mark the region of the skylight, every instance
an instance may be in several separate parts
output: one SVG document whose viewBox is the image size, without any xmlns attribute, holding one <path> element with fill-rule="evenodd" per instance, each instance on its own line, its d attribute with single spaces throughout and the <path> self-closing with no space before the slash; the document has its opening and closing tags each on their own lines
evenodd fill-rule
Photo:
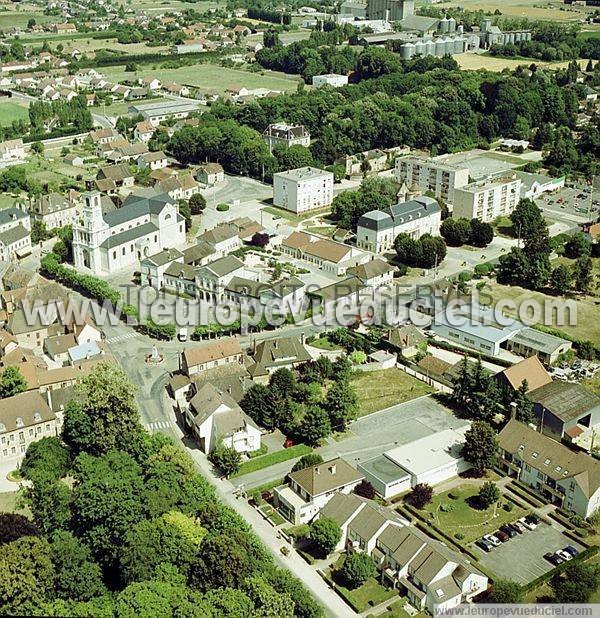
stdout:
<svg viewBox="0 0 600 618">
<path fill-rule="evenodd" d="M 534 459 L 538 457 L 539 454 L 537 452 L 533 452 L 532 454 L 532 458 Z"/>
<path fill-rule="evenodd" d="M 548 465 L 549 464 L 551 460 L 547 458 L 544 462 L 544 465 Z"/>
</svg>

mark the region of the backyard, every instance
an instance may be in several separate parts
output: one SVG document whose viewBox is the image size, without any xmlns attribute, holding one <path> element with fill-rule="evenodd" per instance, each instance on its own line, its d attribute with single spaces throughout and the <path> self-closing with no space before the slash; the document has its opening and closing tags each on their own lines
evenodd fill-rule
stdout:
<svg viewBox="0 0 600 618">
<path fill-rule="evenodd" d="M 512 508 L 509 512 L 503 507 L 492 506 L 486 509 L 481 509 L 477 504 L 478 487 L 471 485 L 463 485 L 446 492 L 434 496 L 432 501 L 424 507 L 421 512 L 428 516 L 432 522 L 448 534 L 456 538 L 456 535 L 465 535 L 460 541 L 467 544 L 476 540 L 485 534 L 492 533 L 498 529 L 502 524 L 514 521 L 526 515 L 527 511 L 502 499 L 503 504 L 511 504 Z"/>
<path fill-rule="evenodd" d="M 392 368 L 373 372 L 361 372 L 352 376 L 351 382 L 357 393 L 360 407 L 359 416 L 363 416 L 434 392 L 428 385 L 397 368 Z"/>
</svg>

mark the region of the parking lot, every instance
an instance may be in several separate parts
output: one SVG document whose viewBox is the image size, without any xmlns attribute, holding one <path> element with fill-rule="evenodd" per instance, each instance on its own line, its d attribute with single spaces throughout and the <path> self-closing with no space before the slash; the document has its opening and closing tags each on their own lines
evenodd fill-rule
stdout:
<svg viewBox="0 0 600 618">
<path fill-rule="evenodd" d="M 593 204 L 591 200 L 591 195 L 589 187 L 565 187 L 559 191 L 551 194 L 545 194 L 536 199 L 537 205 L 551 218 L 570 222 L 585 221 L 593 219 L 598 212 L 600 196 L 596 190 L 593 196 Z"/>
<path fill-rule="evenodd" d="M 558 550 L 570 545 L 582 552 L 584 547 L 564 536 L 562 532 L 545 523 L 540 523 L 535 530 L 526 532 L 511 539 L 487 553 L 473 544 L 474 551 L 481 555 L 480 561 L 482 565 L 501 578 L 513 581 L 522 584 L 526 584 L 552 569 L 553 565 L 544 558 L 544 554 Z"/>
</svg>

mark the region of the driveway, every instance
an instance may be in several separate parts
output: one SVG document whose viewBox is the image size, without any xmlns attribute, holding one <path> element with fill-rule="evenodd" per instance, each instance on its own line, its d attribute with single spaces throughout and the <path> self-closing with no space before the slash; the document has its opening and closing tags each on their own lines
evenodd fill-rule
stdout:
<svg viewBox="0 0 600 618">
<path fill-rule="evenodd" d="M 474 551 L 481 555 L 480 560 L 482 565 L 500 577 L 522 584 L 526 584 L 554 568 L 554 566 L 542 557 L 546 552 L 553 552 L 570 544 L 581 552 L 584 547 L 566 537 L 559 530 L 542 522 L 534 531 L 528 531 L 510 540 L 488 553 L 483 552 L 479 547 L 473 545 Z"/>
</svg>

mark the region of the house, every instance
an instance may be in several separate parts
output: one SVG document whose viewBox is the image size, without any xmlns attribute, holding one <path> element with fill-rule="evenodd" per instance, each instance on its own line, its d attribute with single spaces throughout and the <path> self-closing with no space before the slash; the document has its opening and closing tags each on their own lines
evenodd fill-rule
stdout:
<svg viewBox="0 0 600 618">
<path fill-rule="evenodd" d="M 228 393 L 220 391 L 209 382 L 200 387 L 187 406 L 185 412 L 185 422 L 198 442 L 202 451 L 206 453 L 212 452 L 220 443 L 241 453 L 250 453 L 260 449 L 261 441 L 261 433 L 258 427 L 250 417 L 244 413 L 240 407 Z"/>
<path fill-rule="evenodd" d="M 123 163 L 101 167 L 97 173 L 95 185 L 99 191 L 108 192 L 114 191 L 118 188 L 125 188 L 133 186 L 135 182 L 135 177 L 128 164 Z"/>
<path fill-rule="evenodd" d="M 167 193 L 171 198 L 176 200 L 183 199 L 188 200 L 195 194 L 200 192 L 200 186 L 191 173 L 187 173 L 179 176 L 171 176 L 160 181 L 157 186 L 159 191 L 163 193 Z"/>
<path fill-rule="evenodd" d="M 58 23 L 53 25 L 53 32 L 61 34 L 72 34 L 77 32 L 76 24 L 70 23 Z"/>
<path fill-rule="evenodd" d="M 322 75 L 317 75 L 313 76 L 312 81 L 312 86 L 318 87 L 328 85 L 337 88 L 341 87 L 348 84 L 348 75 L 332 74 L 324 74 Z"/>
<path fill-rule="evenodd" d="M 392 284 L 395 268 L 386 261 L 379 258 L 372 257 L 373 259 L 358 265 L 351 267 L 347 269 L 347 274 L 354 276 L 360 280 L 363 285 L 373 288 Z"/>
<path fill-rule="evenodd" d="M 274 488 L 274 504 L 281 514 L 294 525 L 310 522 L 336 493 L 349 494 L 365 477 L 343 459 L 339 457 L 328 461 L 293 472 L 288 475 L 289 484 Z"/>
<path fill-rule="evenodd" d="M 593 441 L 594 430 L 600 429 L 600 398 L 580 384 L 576 383 L 557 381 L 551 381 L 529 392 L 527 396 L 533 403 L 539 431 L 544 434 L 558 441 L 563 440 L 579 443 L 584 441 L 586 436 Z"/>
<path fill-rule="evenodd" d="M 15 310 L 9 316 L 5 328 L 16 340 L 21 347 L 33 350 L 42 350 L 44 341 L 50 336 L 59 334 L 65 330 L 58 322 L 58 311 L 57 306 L 60 301 L 55 301 L 43 303 L 34 320 L 29 319 L 22 307 Z"/>
<path fill-rule="evenodd" d="M 153 255 L 143 258 L 140 262 L 140 281 L 141 285 L 148 285 L 159 290 L 165 286 L 165 280 L 164 276 L 167 269 L 173 262 L 183 263 L 183 254 L 180 250 L 174 249 L 165 249 Z"/>
<path fill-rule="evenodd" d="M 123 139 L 119 132 L 112 128 L 103 128 L 99 129 L 90 131 L 89 136 L 94 145 L 106 144 L 111 142 L 117 139 Z"/>
<path fill-rule="evenodd" d="M 68 165 L 75 167 L 84 167 L 84 158 L 77 154 L 73 153 L 67 155 L 63 157 L 63 161 Z"/>
<path fill-rule="evenodd" d="M 566 446 L 512 418 L 498 435 L 500 459 L 499 467 L 509 475 L 518 479 L 535 490 L 553 503 L 584 518 L 588 518 L 596 512 L 600 506 L 600 461 L 580 451 L 576 453 Z"/>
<path fill-rule="evenodd" d="M 134 138 L 144 143 L 148 143 L 153 135 L 156 129 L 157 128 L 148 121 L 142 121 L 137 123 L 134 129 Z"/>
<path fill-rule="evenodd" d="M 162 169 L 168 166 L 168 161 L 166 155 L 161 151 L 156 151 L 154 152 L 149 152 L 141 155 L 137 160 L 137 165 L 141 170 L 148 169 L 153 170 Z"/>
<path fill-rule="evenodd" d="M 503 370 L 495 375 L 495 379 L 501 388 L 505 388 L 513 391 L 517 391 L 522 387 L 523 383 L 527 383 L 527 392 L 533 391 L 552 382 L 552 379 L 537 356 L 533 355 Z"/>
<path fill-rule="evenodd" d="M 409 201 L 399 203 L 382 210 L 369 211 L 360 217 L 357 224 L 357 247 L 377 253 L 382 253 L 392 251 L 394 241 L 400 233 L 406 233 L 416 240 L 425 234 L 439 235 L 441 220 L 441 209 L 436 199 L 428 197 L 417 197 Z"/>
<path fill-rule="evenodd" d="M 459 428 L 442 430 L 389 450 L 378 456 L 358 464 L 358 469 L 373 486 L 378 494 L 385 499 L 389 498 L 409 490 L 417 484 L 426 483 L 433 486 L 457 476 L 471 467 L 464 459 L 461 453 L 465 440 L 465 434 L 470 425 L 466 424 Z"/>
<path fill-rule="evenodd" d="M 43 346 L 44 351 L 53 361 L 64 364 L 69 361 L 69 349 L 75 347 L 77 343 L 73 334 L 69 333 L 70 334 L 60 334 L 45 338 Z"/>
<path fill-rule="evenodd" d="M 281 368 L 292 369 L 312 359 L 311 355 L 306 349 L 304 335 L 299 338 L 291 336 L 265 340 L 253 345 L 252 359 L 253 363 L 248 366 L 248 370 L 251 376 L 256 382 L 263 383 L 268 382 L 269 376 L 277 370 Z"/>
<path fill-rule="evenodd" d="M 198 290 L 198 299 L 216 302 L 224 300 L 224 291 L 226 286 L 231 280 L 235 276 L 258 279 L 258 274 L 248 269 L 241 260 L 233 256 L 225 256 L 196 269 L 196 283 Z"/>
<path fill-rule="evenodd" d="M 10 333 L 3 328 L 0 328 L 0 358 L 4 357 L 12 352 L 18 348 L 18 342 L 16 338 Z"/>
<path fill-rule="evenodd" d="M 333 190 L 334 178 L 333 173 L 316 168 L 304 167 L 273 174 L 273 204 L 297 214 L 312 210 L 326 207 L 331 205 L 333 198 Z"/>
<path fill-rule="evenodd" d="M 9 463 L 15 467 L 23 460 L 28 447 L 31 443 L 44 437 L 56 437 L 60 435 L 62 424 L 62 414 L 56 414 L 50 408 L 45 397 L 35 391 L 30 391 L 0 400 L 0 446 L 1 460 L 5 465 Z"/>
<path fill-rule="evenodd" d="M 389 345 L 400 353 L 404 358 L 411 358 L 419 352 L 421 346 L 426 346 L 427 338 L 421 331 L 411 324 L 408 324 L 403 326 L 389 330 L 387 338 Z"/>
<path fill-rule="evenodd" d="M 24 161 L 25 157 L 25 150 L 23 140 L 19 138 L 19 139 L 8 140 L 0 143 L 0 162 Z"/>
<path fill-rule="evenodd" d="M 178 84 L 174 82 L 163 82 L 162 86 L 162 90 L 170 94 L 176 95 L 182 97 L 188 97 L 190 93 L 189 88 L 186 86 Z"/>
<path fill-rule="evenodd" d="M 206 243 L 212 247 L 213 251 L 213 260 L 225 256 L 241 248 L 242 244 L 238 228 L 234 225 L 228 223 L 224 223 L 216 226 L 216 227 L 206 231 L 202 234 L 198 236 L 196 240 L 200 244 Z"/>
<path fill-rule="evenodd" d="M 348 269 L 368 261 L 371 256 L 363 251 L 352 246 L 326 239 L 304 232 L 294 232 L 282 241 L 281 248 L 282 252 L 315 265 L 327 272 L 339 275 L 345 275 Z"/>
<path fill-rule="evenodd" d="M 171 100 L 162 100 L 158 102 L 133 105 L 129 107 L 129 113 L 136 115 L 141 114 L 144 120 L 149 121 L 152 125 L 156 127 L 162 122 L 168 119 L 174 118 L 176 119 L 187 118 L 191 113 L 198 112 L 200 107 L 200 103 L 195 101 Z"/>
<path fill-rule="evenodd" d="M 204 51 L 205 47 L 204 40 L 189 40 L 179 44 L 174 44 L 172 47 L 172 53 L 177 54 L 198 53 Z"/>
<path fill-rule="evenodd" d="M 224 180 L 224 171 L 222 166 L 217 163 L 207 163 L 199 168 L 196 175 L 197 180 L 203 185 L 208 186 L 212 186 Z"/>
<path fill-rule="evenodd" d="M 119 209 L 103 214 L 99 191 L 84 194 L 82 221 L 73 225 L 73 243 L 74 263 L 76 268 L 88 268 L 95 274 L 110 273 L 134 264 L 144 257 L 153 255 L 165 248 L 172 248 L 185 243 L 184 219 L 179 213 L 177 204 L 166 194 L 160 194 L 149 197 L 130 194 Z"/>
<path fill-rule="evenodd" d="M 193 266 L 177 261 L 173 261 L 167 267 L 164 273 L 164 288 L 173 292 L 181 296 L 196 298 L 198 294 L 198 289 L 196 284 L 195 269 Z"/>
<path fill-rule="evenodd" d="M 546 193 L 552 193 L 563 188 L 565 184 L 565 176 L 554 178 L 541 174 L 537 174 L 520 171 L 515 171 L 515 175 L 521 180 L 521 198 L 536 199 Z"/>
<path fill-rule="evenodd" d="M 161 87 L 161 81 L 157 78 L 150 76 L 147 77 L 139 78 L 138 83 L 143 87 L 148 89 L 152 91 L 159 90 Z"/>
<path fill-rule="evenodd" d="M 336 160 L 335 163 L 344 167 L 346 176 L 349 177 L 359 175 L 379 172 L 389 168 L 389 162 L 387 152 L 378 149 L 374 149 L 359 154 L 346 156 Z"/>
<path fill-rule="evenodd" d="M 303 125 L 292 125 L 284 123 L 277 123 L 275 124 L 269 124 L 263 133 L 263 139 L 269 147 L 269 151 L 272 153 L 274 147 L 280 145 L 286 148 L 296 145 L 307 147 L 310 145 L 310 134 Z"/>
<path fill-rule="evenodd" d="M 197 348 L 187 348 L 180 354 L 180 370 L 189 377 L 210 369 L 234 363 L 241 364 L 242 362 L 243 353 L 238 339 L 233 337 L 231 338 L 218 340 Z"/>
<path fill-rule="evenodd" d="M 30 215 L 16 207 L 10 207 L 0 211 L 0 260 L 8 262 L 23 257 L 31 252 L 31 240 L 30 236 L 31 224 Z"/>
<path fill-rule="evenodd" d="M 44 224 L 47 230 L 51 230 L 72 224 L 77 219 L 77 211 L 76 204 L 64 196 L 54 192 L 37 197 L 29 209 L 30 218 L 34 220 Z"/>
</svg>

